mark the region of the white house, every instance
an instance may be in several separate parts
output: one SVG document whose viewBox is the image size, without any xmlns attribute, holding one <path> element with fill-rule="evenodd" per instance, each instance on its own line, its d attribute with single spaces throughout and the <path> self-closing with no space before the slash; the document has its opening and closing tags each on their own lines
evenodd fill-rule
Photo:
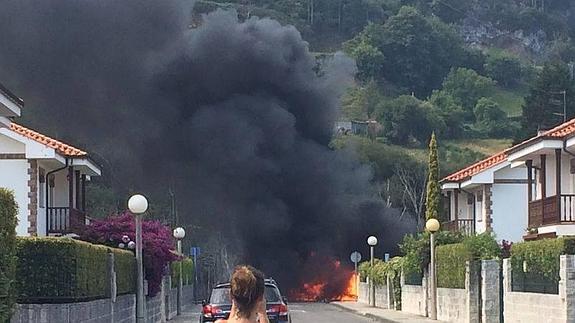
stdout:
<svg viewBox="0 0 575 323">
<path fill-rule="evenodd" d="M 17 124 L 11 120 L 20 115 L 20 110 L 23 106 L 23 101 L 15 96 L 3 87 L 0 87 L 0 186 L 13 190 L 19 208 L 17 234 L 22 236 L 29 235 L 60 235 L 74 233 L 86 223 L 86 211 L 85 185 L 91 176 L 99 176 L 102 170 L 91 160 L 86 152 Z"/>
<path fill-rule="evenodd" d="M 542 131 L 536 136 L 453 174 L 442 180 L 442 193 L 449 198 L 450 221 L 445 225 L 452 230 L 462 230 L 468 232 L 477 232 L 492 231 L 501 239 L 515 241 L 520 239 L 529 240 L 562 236 L 575 236 L 575 118 L 549 130 Z"/>
<path fill-rule="evenodd" d="M 508 160 L 513 165 L 520 165 L 525 168 L 528 182 L 525 202 L 528 206 L 528 212 L 527 231 L 524 239 L 528 240 L 548 237 L 567 236 L 575 235 L 575 118 L 550 130 L 541 133 L 537 136 L 515 146 L 508 150 Z"/>
<path fill-rule="evenodd" d="M 488 232 L 494 232 L 499 240 L 517 241 L 521 240 L 527 226 L 527 206 L 526 202 L 527 190 L 527 174 L 525 168 L 520 167 L 512 168 L 508 158 L 508 151 L 506 150 L 480 161 L 444 178 L 441 182 L 442 193 L 448 198 L 448 212 L 450 221 L 445 224 L 447 229 L 463 231 L 468 234 Z"/>
</svg>

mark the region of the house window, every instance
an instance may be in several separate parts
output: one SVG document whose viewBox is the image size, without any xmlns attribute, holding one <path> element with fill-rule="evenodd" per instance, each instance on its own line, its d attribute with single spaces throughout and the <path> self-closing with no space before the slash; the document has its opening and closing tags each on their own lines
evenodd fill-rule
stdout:
<svg viewBox="0 0 575 323">
<path fill-rule="evenodd" d="M 45 207 L 45 194 L 46 190 L 45 179 L 45 171 L 43 168 L 39 168 L 39 186 L 38 190 L 39 194 L 39 205 L 40 209 Z"/>
<path fill-rule="evenodd" d="M 47 206 L 54 206 L 54 195 L 55 189 L 54 191 L 55 183 L 55 177 L 52 173 L 49 178 L 48 180 L 49 182 L 49 192 L 48 190 L 49 196 L 49 205 Z"/>
</svg>

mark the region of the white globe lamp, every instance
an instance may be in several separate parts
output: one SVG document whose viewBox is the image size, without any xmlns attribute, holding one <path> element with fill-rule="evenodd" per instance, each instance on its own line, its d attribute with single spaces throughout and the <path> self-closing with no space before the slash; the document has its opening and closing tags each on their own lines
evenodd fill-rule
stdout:
<svg viewBox="0 0 575 323">
<path fill-rule="evenodd" d="M 142 195 L 138 194 L 131 196 L 129 200 L 128 201 L 128 207 L 129 209 L 132 213 L 137 215 L 142 214 L 146 212 L 148 208 L 148 202 L 146 198 Z"/>
</svg>

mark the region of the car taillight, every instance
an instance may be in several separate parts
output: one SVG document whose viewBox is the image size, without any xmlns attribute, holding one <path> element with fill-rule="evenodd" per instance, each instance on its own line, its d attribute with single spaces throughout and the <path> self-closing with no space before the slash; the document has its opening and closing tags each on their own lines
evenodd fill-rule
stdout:
<svg viewBox="0 0 575 323">
<path fill-rule="evenodd" d="M 210 305 L 205 305 L 203 308 L 203 312 L 204 316 L 209 317 L 211 317 L 217 314 L 219 314 L 223 313 L 222 309 L 216 306 Z"/>
<path fill-rule="evenodd" d="M 209 317 L 213 316 L 212 315 L 212 306 L 210 305 L 204 305 L 203 308 L 203 312 L 204 316 Z"/>
<path fill-rule="evenodd" d="M 279 306 L 279 315 L 282 316 L 287 316 L 288 312 L 288 308 L 287 305 L 283 304 L 282 304 L 280 305 Z"/>
<path fill-rule="evenodd" d="M 283 304 L 279 304 L 277 305 L 273 305 L 266 311 L 269 313 L 278 313 L 278 315 L 282 316 L 286 316 L 288 312 L 288 310 L 287 305 Z"/>
<path fill-rule="evenodd" d="M 223 310 L 220 308 L 216 306 L 212 306 L 211 311 L 212 315 L 219 314 L 223 313 Z"/>
</svg>

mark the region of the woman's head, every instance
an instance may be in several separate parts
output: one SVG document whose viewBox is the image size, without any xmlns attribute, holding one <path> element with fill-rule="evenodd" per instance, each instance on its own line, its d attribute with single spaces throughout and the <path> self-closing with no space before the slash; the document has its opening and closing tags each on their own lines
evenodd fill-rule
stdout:
<svg viewBox="0 0 575 323">
<path fill-rule="evenodd" d="M 243 265 L 241 266 L 237 266 L 234 271 L 231 278 L 231 296 L 237 308 L 238 314 L 241 317 L 249 317 L 264 294 L 265 286 L 263 273 L 252 267 Z"/>
</svg>

